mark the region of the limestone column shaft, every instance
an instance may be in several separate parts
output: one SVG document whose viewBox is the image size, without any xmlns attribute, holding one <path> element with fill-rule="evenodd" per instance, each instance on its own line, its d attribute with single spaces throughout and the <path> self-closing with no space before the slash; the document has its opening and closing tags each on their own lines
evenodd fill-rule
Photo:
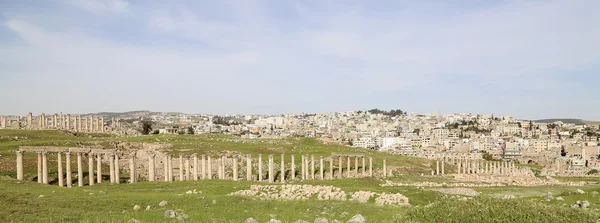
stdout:
<svg viewBox="0 0 600 223">
<path fill-rule="evenodd" d="M 366 158 L 364 155 L 362 158 L 362 168 L 361 166 L 362 170 L 362 176 L 365 177 L 366 175 L 366 169 L 365 171 L 366 167 Z"/>
<path fill-rule="evenodd" d="M 441 175 L 445 175 L 445 162 L 442 162 L 441 165 Z"/>
<path fill-rule="evenodd" d="M 173 171 L 174 173 L 173 164 L 173 158 L 170 154 L 168 157 L 168 176 L 169 182 L 175 181 L 174 180 Z"/>
<path fill-rule="evenodd" d="M 281 183 L 284 183 L 285 181 L 285 169 L 284 162 L 285 164 L 284 159 L 285 161 L 284 156 L 284 154 L 281 154 L 281 161 L 280 174 L 281 172 L 280 177 Z"/>
<path fill-rule="evenodd" d="M 343 178 L 343 173 L 342 158 L 340 155 L 338 158 L 338 175 L 340 179 Z"/>
<path fill-rule="evenodd" d="M 72 176 L 71 161 L 70 156 L 71 158 L 71 154 L 70 152 L 66 152 L 65 154 L 66 160 L 65 159 L 66 167 L 66 183 L 67 187 L 72 187 Z"/>
<path fill-rule="evenodd" d="M 333 157 L 330 157 L 329 160 L 329 179 L 334 179 L 333 161 Z"/>
<path fill-rule="evenodd" d="M 24 179 L 23 160 L 23 151 L 18 151 L 16 152 L 17 160 L 17 178 L 18 180 L 22 180 Z M 59 156 L 60 158 L 60 154 L 59 152 Z M 59 160 L 60 162 L 60 159 Z"/>
<path fill-rule="evenodd" d="M 349 155 L 347 158 L 347 169 L 346 174 L 347 172 L 347 177 L 350 178 L 351 176 L 351 158 Z"/>
<path fill-rule="evenodd" d="M 119 158 L 119 154 L 109 154 L 109 157 L 114 157 L 114 178 L 116 184 L 120 184 L 120 171 Z M 112 161 L 111 163 L 113 163 Z"/>
<path fill-rule="evenodd" d="M 129 158 L 129 161 L 130 183 L 135 183 L 136 181 L 136 171 L 135 158 L 135 154 L 131 154 L 133 155 Z"/>
<path fill-rule="evenodd" d="M 116 183 L 117 180 L 115 176 L 115 167 L 114 158 L 113 156 L 109 156 L 109 167 L 110 183 L 112 184 Z"/>
<path fill-rule="evenodd" d="M 92 154 L 88 154 L 88 177 L 89 183 L 87 184 L 91 185 L 89 186 L 94 185 L 94 163 L 93 156 Z"/>
<path fill-rule="evenodd" d="M 258 181 L 262 181 L 263 179 L 262 162 L 262 154 L 259 154 L 258 159 Z"/>
<path fill-rule="evenodd" d="M 369 176 L 372 177 L 373 175 L 373 168 L 372 157 L 369 157 Z"/>
<path fill-rule="evenodd" d="M 168 178 L 169 180 L 168 171 L 168 155 L 165 155 L 164 157 L 163 166 L 164 166 L 163 170 L 163 174 L 164 180 L 165 182 L 169 181 Z"/>
<path fill-rule="evenodd" d="M 78 186 L 81 187 L 83 186 L 83 176 L 82 159 L 82 155 L 81 153 L 77 153 L 77 158 L 78 176 Z"/>
<path fill-rule="evenodd" d="M 320 156 L 319 159 L 319 165 L 320 179 L 323 180 L 324 180 L 324 167 L 323 156 Z"/>
<path fill-rule="evenodd" d="M 232 157 L 233 173 L 233 181 L 238 181 L 238 159 L 237 155 L 235 155 Z"/>
<path fill-rule="evenodd" d="M 383 177 L 386 178 L 387 176 L 387 170 L 386 159 L 384 159 L 383 162 Z"/>
<path fill-rule="evenodd" d="M 438 160 L 436 160 L 436 175 L 440 175 L 440 161 Z"/>
<path fill-rule="evenodd" d="M 179 181 L 184 181 L 184 173 L 183 154 L 179 154 Z"/>
<path fill-rule="evenodd" d="M 271 154 L 269 155 L 268 172 L 268 178 L 270 183 L 274 182 L 273 164 L 273 155 Z"/>
<path fill-rule="evenodd" d="M 185 158 L 185 180 L 190 180 L 191 173 L 190 166 L 190 157 L 186 155 Z"/>
<path fill-rule="evenodd" d="M 207 158 L 207 175 L 208 179 L 212 179 L 213 174 L 212 169 L 212 163 L 211 158 L 209 155 Z"/>
<path fill-rule="evenodd" d="M 222 167 L 223 165 L 223 157 L 224 156 L 220 155 L 217 161 L 217 178 L 219 179 L 223 179 L 223 174 L 224 176 Z"/>
<path fill-rule="evenodd" d="M 47 154 L 48 153 L 44 152 L 42 154 L 42 161 L 43 179 L 43 184 L 48 184 L 48 171 L 47 158 Z"/>
<path fill-rule="evenodd" d="M 304 180 L 306 179 L 305 172 L 306 172 L 305 169 L 305 156 L 303 155 L 301 155 L 301 179 Z"/>
<path fill-rule="evenodd" d="M 42 156 L 41 152 L 37 152 L 38 163 L 37 168 L 37 181 L 38 183 L 42 183 L 43 181 L 42 160 Z"/>
<path fill-rule="evenodd" d="M 314 181 L 315 177 L 315 162 L 314 155 L 311 155 L 311 159 L 310 164 L 311 165 L 310 169 L 311 173 L 310 172 L 311 179 L 313 179 Z"/>
<path fill-rule="evenodd" d="M 252 179 L 252 169 L 251 158 L 251 154 L 247 154 L 246 157 L 246 179 L 247 181 L 251 181 Z"/>
<path fill-rule="evenodd" d="M 148 179 L 150 182 L 154 182 L 155 180 L 155 154 L 149 154 L 148 159 L 148 177 L 149 175 Z"/>
<path fill-rule="evenodd" d="M 102 183 L 102 156 L 101 154 L 97 154 L 96 161 L 96 181 L 98 184 Z M 111 180 L 112 182 L 112 179 Z"/>
<path fill-rule="evenodd" d="M 205 155 L 202 155 L 201 160 L 201 167 L 202 171 L 201 174 L 201 178 L 204 179 L 202 180 L 207 179 L 207 175 L 206 160 L 205 161 L 206 157 Z"/>
<path fill-rule="evenodd" d="M 62 160 L 62 152 L 58 152 L 57 162 L 58 168 L 58 181 L 59 187 L 63 187 L 64 186 L 64 182 Z"/>
<path fill-rule="evenodd" d="M 197 181 L 199 178 L 198 171 L 199 173 L 198 163 L 198 159 L 197 154 L 194 154 L 192 155 L 193 159 L 193 180 Z"/>
</svg>

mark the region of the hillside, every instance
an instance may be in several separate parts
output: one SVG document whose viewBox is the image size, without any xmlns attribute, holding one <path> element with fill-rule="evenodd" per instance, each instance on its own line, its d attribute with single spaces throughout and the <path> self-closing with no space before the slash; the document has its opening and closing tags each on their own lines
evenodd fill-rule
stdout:
<svg viewBox="0 0 600 223">
<path fill-rule="evenodd" d="M 564 123 L 571 124 L 580 125 L 584 125 L 585 123 L 583 120 L 579 119 L 558 118 L 557 118 L 553 118 L 555 119 L 544 119 L 536 120 L 533 122 L 540 123 L 552 123 L 558 121 L 560 121 Z"/>
</svg>

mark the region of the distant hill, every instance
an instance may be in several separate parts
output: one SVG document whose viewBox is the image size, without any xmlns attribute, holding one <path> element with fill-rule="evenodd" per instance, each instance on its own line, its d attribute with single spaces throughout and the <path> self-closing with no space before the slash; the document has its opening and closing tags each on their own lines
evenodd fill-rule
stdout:
<svg viewBox="0 0 600 223">
<path fill-rule="evenodd" d="M 583 125 L 586 124 L 584 120 L 578 119 L 562 119 L 558 118 L 556 119 L 544 119 L 536 120 L 533 122 L 540 123 L 554 123 L 552 122 L 560 121 L 564 123 L 579 125 Z"/>
</svg>

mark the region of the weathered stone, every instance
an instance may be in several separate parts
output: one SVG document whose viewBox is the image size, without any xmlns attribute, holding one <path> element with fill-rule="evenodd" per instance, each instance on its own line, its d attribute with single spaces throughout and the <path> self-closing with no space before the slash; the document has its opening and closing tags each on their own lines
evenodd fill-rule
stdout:
<svg viewBox="0 0 600 223">
<path fill-rule="evenodd" d="M 141 209 L 141 206 L 137 205 L 136 204 L 133 208 L 133 210 L 135 210 L 136 211 Z"/>
<path fill-rule="evenodd" d="M 186 214 L 179 214 L 181 215 L 177 215 L 177 219 L 178 221 L 182 221 L 188 218 L 189 216 Z"/>
<path fill-rule="evenodd" d="M 251 217 L 249 218 L 248 218 L 243 222 L 246 223 L 258 223 L 257 220 Z"/>
<path fill-rule="evenodd" d="M 130 223 L 140 223 L 140 220 L 139 220 L 132 218 L 127 222 Z"/>
<path fill-rule="evenodd" d="M 558 196 L 560 197 L 556 197 L 556 200 L 561 201 L 565 200 L 563 199 L 565 198 Z"/>
<path fill-rule="evenodd" d="M 177 216 L 177 213 L 175 211 L 171 210 L 166 210 L 164 214 L 164 217 L 171 218 L 173 218 Z"/>
<path fill-rule="evenodd" d="M 366 219 L 360 214 L 358 214 L 354 216 L 349 220 L 348 219 L 347 223 L 365 223 L 366 221 Z"/>
<path fill-rule="evenodd" d="M 593 191 L 591 194 L 594 196 L 598 195 L 599 193 L 597 191 Z"/>
<path fill-rule="evenodd" d="M 212 200 L 212 204 L 214 205 L 218 203 L 217 202 L 216 200 Z"/>
<path fill-rule="evenodd" d="M 164 200 L 160 202 L 159 205 L 161 207 L 163 207 L 167 205 L 168 204 L 167 201 Z"/>
<path fill-rule="evenodd" d="M 298 219 L 300 220 L 296 220 L 295 223 L 309 223 L 309 222 L 304 220 Z"/>
<path fill-rule="evenodd" d="M 586 200 L 582 202 L 580 206 L 582 207 L 580 208 L 589 208 L 590 207 L 590 203 Z"/>
<path fill-rule="evenodd" d="M 151 206 L 149 205 L 148 204 L 145 210 L 147 211 L 151 209 Z"/>
<path fill-rule="evenodd" d="M 316 218 L 314 221 L 314 223 L 328 223 L 328 219 L 322 218 Z"/>
<path fill-rule="evenodd" d="M 580 194 L 585 194 L 585 192 L 583 190 L 579 189 L 578 188 L 575 192 L 575 193 Z"/>
<path fill-rule="evenodd" d="M 281 223 L 281 221 L 279 220 L 274 219 L 270 219 L 267 223 Z"/>
</svg>

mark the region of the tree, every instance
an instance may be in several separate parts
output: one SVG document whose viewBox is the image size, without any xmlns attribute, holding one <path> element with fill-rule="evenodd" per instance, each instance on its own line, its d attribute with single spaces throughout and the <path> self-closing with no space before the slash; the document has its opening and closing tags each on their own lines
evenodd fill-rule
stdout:
<svg viewBox="0 0 600 223">
<path fill-rule="evenodd" d="M 149 135 L 152 130 L 152 128 L 153 122 L 149 120 L 142 120 L 141 123 L 141 130 L 140 132 L 144 135 Z"/>
<path fill-rule="evenodd" d="M 194 128 L 192 126 L 188 126 L 187 131 L 188 134 L 194 134 Z"/>
</svg>

